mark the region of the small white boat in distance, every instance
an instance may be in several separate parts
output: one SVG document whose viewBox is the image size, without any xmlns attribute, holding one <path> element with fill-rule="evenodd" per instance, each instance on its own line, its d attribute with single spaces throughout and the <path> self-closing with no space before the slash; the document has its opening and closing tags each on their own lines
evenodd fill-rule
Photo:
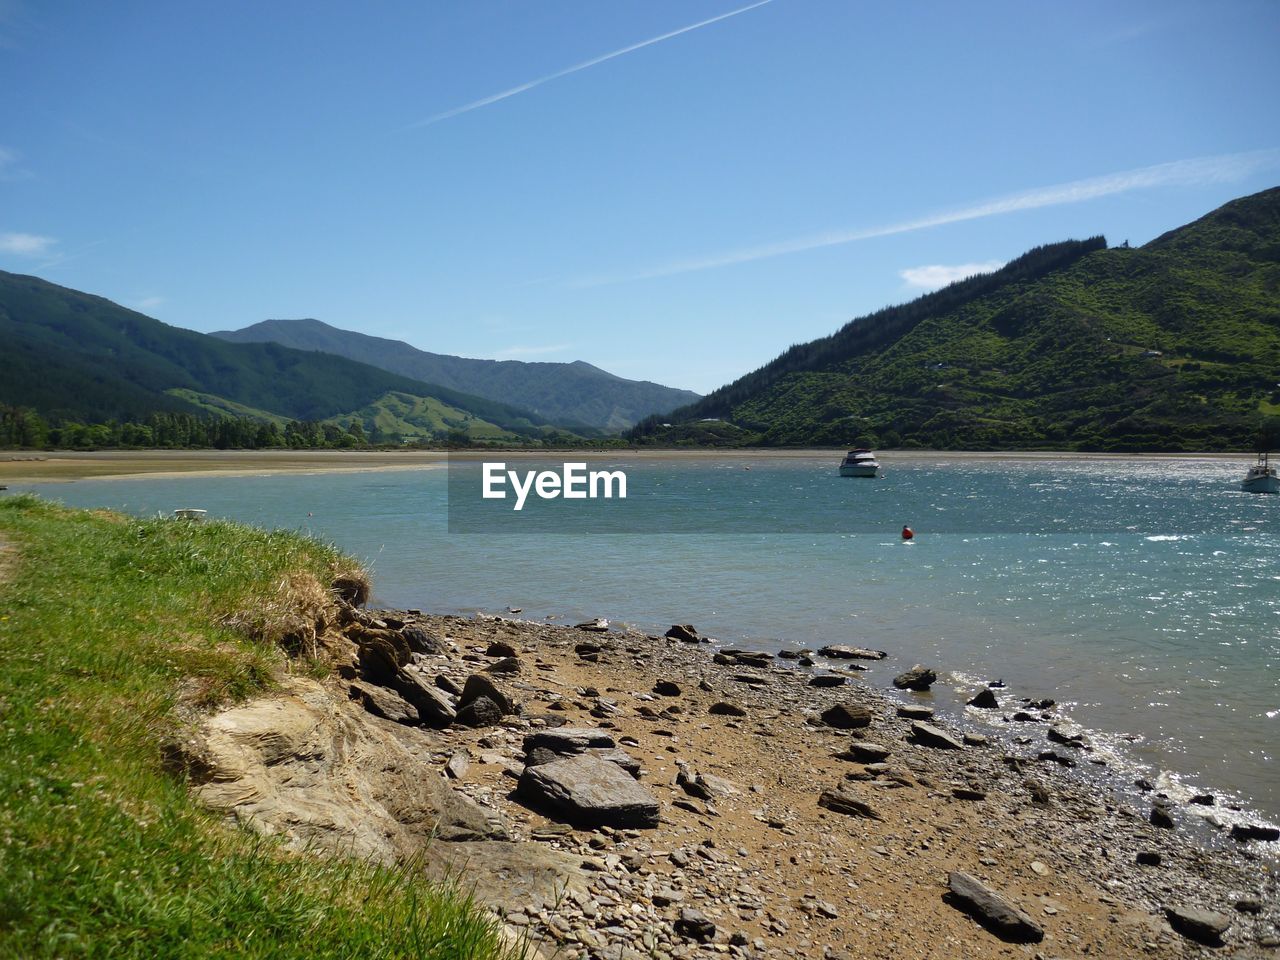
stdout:
<svg viewBox="0 0 1280 960">
<path fill-rule="evenodd" d="M 207 514 L 207 510 L 203 509 L 189 508 L 174 509 L 174 514 L 175 518 L 188 520 L 199 521 L 203 520 Z"/>
<path fill-rule="evenodd" d="M 1277 474 L 1276 468 L 1269 465 L 1269 454 L 1260 452 L 1257 464 L 1250 468 L 1241 484 L 1241 491 L 1255 493 L 1267 493 L 1276 494 L 1280 493 L 1280 478 Z"/>
<path fill-rule="evenodd" d="M 861 448 L 849 451 L 840 465 L 839 475 L 843 477 L 860 477 L 873 478 L 878 475 L 880 467 L 874 453 L 870 449 Z"/>
</svg>

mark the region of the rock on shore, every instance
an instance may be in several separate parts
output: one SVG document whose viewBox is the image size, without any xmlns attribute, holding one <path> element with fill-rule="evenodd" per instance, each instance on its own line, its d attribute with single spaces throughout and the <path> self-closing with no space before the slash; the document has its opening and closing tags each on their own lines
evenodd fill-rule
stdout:
<svg viewBox="0 0 1280 960">
<path fill-rule="evenodd" d="M 967 873 L 956 871 L 949 873 L 948 882 L 949 892 L 953 902 L 1003 939 L 1017 943 L 1039 943 L 1044 937 L 1044 931 L 1029 915 L 1006 898 Z"/>
<path fill-rule="evenodd" d="M 927 691 L 937 680 L 937 673 L 933 670 L 918 664 L 908 670 L 896 676 L 893 680 L 893 685 L 900 689 L 920 691 Z"/>
<path fill-rule="evenodd" d="M 820 656 L 835 659 L 861 659 L 877 661 L 885 659 L 888 654 L 884 651 L 840 644 L 834 644 L 821 647 L 818 652 Z"/>
<path fill-rule="evenodd" d="M 613 763 L 593 756 L 573 756 L 536 766 L 526 767 L 520 778 L 518 792 L 522 798 L 573 823 L 585 826 L 596 826 L 653 828 L 659 824 L 659 804 L 655 797 Z"/>
</svg>

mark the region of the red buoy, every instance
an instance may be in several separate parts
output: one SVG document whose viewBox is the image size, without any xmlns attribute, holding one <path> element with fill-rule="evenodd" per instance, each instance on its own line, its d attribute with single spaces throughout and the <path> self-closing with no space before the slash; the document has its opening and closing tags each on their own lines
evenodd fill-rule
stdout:
<svg viewBox="0 0 1280 960">
<path fill-rule="evenodd" d="M 901 536 L 904 541 L 912 540 L 914 536 L 913 530 L 908 526 L 904 525 L 902 529 Z"/>
</svg>

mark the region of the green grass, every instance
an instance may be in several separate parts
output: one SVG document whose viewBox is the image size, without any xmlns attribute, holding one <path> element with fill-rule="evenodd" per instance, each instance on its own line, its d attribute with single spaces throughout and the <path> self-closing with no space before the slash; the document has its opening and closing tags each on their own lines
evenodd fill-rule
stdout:
<svg viewBox="0 0 1280 960">
<path fill-rule="evenodd" d="M 279 651 L 219 625 L 222 618 L 269 598 L 286 577 L 310 574 L 327 583 L 335 568 L 349 563 L 332 548 L 287 532 L 267 532 L 229 523 L 192 524 L 163 519 L 134 520 L 99 512 L 72 511 L 29 496 L 0 498 L 0 537 L 14 548 L 0 563 L 0 858 L 0 957 L 364 957 L 501 958 L 494 922 L 455 887 L 427 883 L 412 863 L 396 868 L 287 852 L 277 843 L 228 826 L 194 806 L 183 783 L 162 770 L 160 746 L 184 714 L 268 688 L 283 664 Z"/>
</svg>

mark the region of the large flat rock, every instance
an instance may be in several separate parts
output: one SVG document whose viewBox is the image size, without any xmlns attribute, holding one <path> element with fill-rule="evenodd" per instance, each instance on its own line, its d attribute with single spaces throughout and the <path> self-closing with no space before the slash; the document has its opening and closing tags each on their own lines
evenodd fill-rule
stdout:
<svg viewBox="0 0 1280 960">
<path fill-rule="evenodd" d="M 1187 904 L 1177 904 L 1165 907 L 1166 915 L 1173 929 L 1192 940 L 1210 946 L 1220 946 L 1224 935 L 1232 924 L 1232 919 L 1224 914 Z"/>
<path fill-rule="evenodd" d="M 591 755 L 577 755 L 526 768 L 520 779 L 517 792 L 522 799 L 553 817 L 576 825 L 633 828 L 657 827 L 659 817 L 659 804 L 656 798 L 615 763 Z"/>
<path fill-rule="evenodd" d="M 349 694 L 352 699 L 360 701 L 368 712 L 388 720 L 408 725 L 416 725 L 420 719 L 417 709 L 392 690 L 359 680 L 350 683 Z"/>
<path fill-rule="evenodd" d="M 855 795 L 847 785 L 841 785 L 834 790 L 823 790 L 818 801 L 819 806 L 843 815 L 878 820 L 883 819 L 874 808 L 862 798 Z"/>
<path fill-rule="evenodd" d="M 841 644 L 830 644 L 819 649 L 819 655 L 833 659 L 855 659 L 882 660 L 887 657 L 887 653 L 883 651 Z"/>
<path fill-rule="evenodd" d="M 870 725 L 874 717 L 872 711 L 863 705 L 852 703 L 838 703 L 822 711 L 821 720 L 828 725 L 840 729 L 855 729 Z"/>
<path fill-rule="evenodd" d="M 916 721 L 911 724 L 911 737 L 916 743 L 937 749 L 962 750 L 964 746 L 962 742 L 956 739 L 936 726 L 924 722 Z"/>
<path fill-rule="evenodd" d="M 883 762 L 890 756 L 891 752 L 889 748 L 879 744 L 867 741 L 853 740 L 846 748 L 842 754 L 837 754 L 843 759 L 848 759 L 859 763 L 868 764 Z"/>
<path fill-rule="evenodd" d="M 948 876 L 949 895 L 951 903 L 975 918 L 981 924 L 1001 939 L 1016 943 L 1038 943 L 1044 938 L 1043 930 L 1030 916 L 1002 895 L 988 887 L 976 878 L 966 873 L 955 871 Z"/>
</svg>

